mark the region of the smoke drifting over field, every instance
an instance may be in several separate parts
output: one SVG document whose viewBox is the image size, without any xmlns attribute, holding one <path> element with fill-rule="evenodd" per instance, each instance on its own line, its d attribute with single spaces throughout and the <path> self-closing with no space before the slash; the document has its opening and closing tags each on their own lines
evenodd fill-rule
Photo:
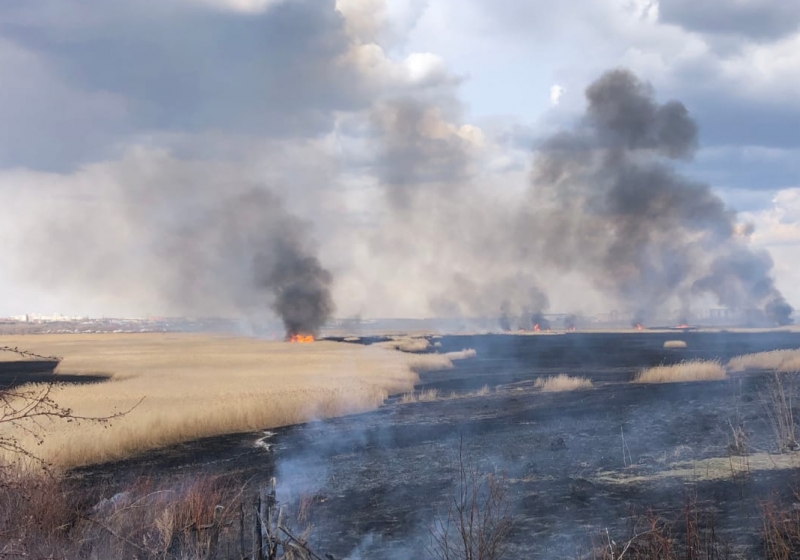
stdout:
<svg viewBox="0 0 800 560">
<path fill-rule="evenodd" d="M 380 147 L 378 174 L 382 181 L 389 218 L 382 223 L 380 252 L 395 254 L 397 267 L 412 264 L 430 273 L 414 286 L 428 294 L 431 309 L 438 315 L 496 315 L 502 330 L 542 328 L 551 297 L 563 290 L 558 277 L 580 277 L 605 299 L 605 310 L 620 306 L 634 316 L 634 324 L 644 324 L 675 310 L 687 318 L 695 302 L 741 310 L 763 309 L 771 325 L 787 324 L 792 310 L 774 285 L 770 254 L 750 248 L 751 228 L 738 224 L 736 215 L 708 185 L 683 176 L 674 169 L 675 162 L 691 159 L 698 145 L 698 128 L 681 101 L 657 102 L 653 89 L 625 69 L 605 72 L 586 89 L 587 108 L 576 124 L 537 143 L 528 187 L 520 198 L 497 202 L 497 185 L 485 185 L 480 174 L 481 131 L 458 123 L 457 101 L 425 98 L 382 105 L 381 119 L 373 119 Z M 408 244 L 408 234 L 412 234 L 426 241 Z M 765 321 L 751 312 L 748 316 L 755 322 Z M 407 254 L 396 248 L 412 245 Z"/>
<path fill-rule="evenodd" d="M 55 207 L 42 226 L 31 232 L 25 241 L 33 253 L 47 257 L 26 260 L 27 274 L 36 281 L 75 291 L 86 290 L 143 301 L 155 307 L 189 315 L 226 315 L 248 319 L 255 328 L 261 324 L 271 308 L 282 321 L 288 334 L 316 334 L 335 309 L 331 295 L 332 275 L 321 265 L 310 237 L 310 225 L 287 212 L 283 201 L 263 186 L 248 181 L 232 167 L 180 161 L 165 155 L 131 154 L 121 168 L 98 167 L 85 170 L 81 183 L 104 182 L 109 188 L 90 199 L 89 208 L 79 214 L 66 211 L 72 209 L 71 201 Z"/>
</svg>

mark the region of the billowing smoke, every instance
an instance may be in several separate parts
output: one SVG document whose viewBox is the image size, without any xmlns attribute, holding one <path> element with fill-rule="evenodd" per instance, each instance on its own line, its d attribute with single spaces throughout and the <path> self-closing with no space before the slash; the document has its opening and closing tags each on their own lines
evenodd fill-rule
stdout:
<svg viewBox="0 0 800 560">
<path fill-rule="evenodd" d="M 333 312 L 334 307 L 330 291 L 332 279 L 331 273 L 324 269 L 316 257 L 306 253 L 290 239 L 279 239 L 275 250 L 275 260 L 265 271 L 264 286 L 274 293 L 275 299 L 272 307 L 282 319 L 288 336 L 299 334 L 311 334 L 316 335 Z"/>
<path fill-rule="evenodd" d="M 334 310 L 331 293 L 332 275 L 319 263 L 311 236 L 311 225 L 290 214 L 282 200 L 265 186 L 250 181 L 234 166 L 182 161 L 160 153 L 141 152 L 129 155 L 122 163 L 87 167 L 78 178 L 89 189 L 84 201 L 76 202 L 76 185 L 66 185 L 71 196 L 62 203 L 37 211 L 42 222 L 20 239 L 27 253 L 47 258 L 27 258 L 22 264 L 29 279 L 48 287 L 130 300 L 134 308 L 153 308 L 177 314 L 209 316 L 214 315 L 247 319 L 255 329 L 263 326 L 273 310 L 283 322 L 287 334 L 317 334 Z M 54 200 L 59 200 L 58 193 L 51 193 Z M 103 184 L 102 192 L 94 187 Z"/>
<path fill-rule="evenodd" d="M 741 310 L 764 309 L 773 324 L 787 324 L 791 309 L 776 288 L 771 275 L 772 261 L 767 253 L 749 248 L 746 237 L 737 231 L 736 216 L 707 185 L 682 177 L 668 164 L 672 160 L 690 158 L 697 145 L 697 127 L 681 102 L 657 103 L 651 87 L 623 69 L 607 72 L 585 90 L 588 106 L 585 115 L 573 130 L 560 133 L 546 140 L 537 153 L 528 207 L 522 216 L 520 230 L 527 231 L 526 242 L 535 238 L 542 264 L 566 271 L 578 271 L 588 277 L 600 290 L 621 300 L 642 322 L 670 303 L 688 309 L 690 298 L 712 294 L 721 305 Z"/>
<path fill-rule="evenodd" d="M 535 312 L 530 317 L 530 322 L 533 329 L 544 330 L 550 330 L 551 326 L 550 321 L 546 318 L 544 314 L 540 312 Z"/>
</svg>

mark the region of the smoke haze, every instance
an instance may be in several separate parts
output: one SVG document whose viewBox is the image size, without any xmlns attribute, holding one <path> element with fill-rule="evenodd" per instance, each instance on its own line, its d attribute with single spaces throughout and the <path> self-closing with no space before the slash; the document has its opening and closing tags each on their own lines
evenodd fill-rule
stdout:
<svg viewBox="0 0 800 560">
<path fill-rule="evenodd" d="M 671 169 L 670 160 L 691 157 L 697 145 L 697 127 L 680 101 L 658 104 L 650 87 L 625 70 L 611 70 L 602 76 L 586 89 L 587 109 L 581 121 L 573 130 L 561 132 L 546 140 L 536 154 L 527 210 L 522 214 L 522 227 L 537 243 L 543 264 L 565 271 L 580 270 L 603 292 L 626 304 L 642 323 L 670 304 L 689 310 L 693 296 L 712 294 L 720 305 L 736 309 L 766 308 L 773 324 L 787 324 L 790 310 L 772 281 L 772 261 L 767 253 L 749 249 L 746 237 L 737 232 L 736 216 L 706 184 L 694 182 Z"/>
<path fill-rule="evenodd" d="M 764 310 L 774 325 L 787 323 L 792 310 L 775 285 L 771 255 L 753 248 L 753 233 L 707 184 L 680 175 L 676 166 L 692 158 L 699 144 L 698 127 L 681 101 L 659 101 L 652 87 L 625 69 L 606 72 L 585 89 L 585 112 L 534 126 L 503 122 L 466 123 L 459 88 L 466 77 L 453 74 L 443 59 L 430 52 L 405 53 L 403 40 L 424 10 L 413 1 L 403 9 L 375 0 L 280 1 L 246 12 L 223 0 L 214 8 L 184 1 L 161 7 L 133 0 L 122 5 L 91 0 L 73 5 L 82 15 L 66 24 L 51 13 L 44 18 L 31 3 L 0 8 L 0 51 L 14 73 L 35 69 L 18 91 L 52 91 L 75 120 L 61 121 L 49 105 L 41 108 L 44 130 L 32 125 L 4 154 L 23 169 L 0 172 L 5 212 L 0 231 L 12 253 L 3 264 L 9 278 L 38 294 L 57 294 L 51 301 L 91 301 L 104 312 L 239 316 L 255 324 L 274 313 L 289 332 L 316 332 L 335 311 L 343 316 L 394 316 L 503 317 L 503 329 L 526 328 L 544 313 L 625 310 L 643 322 L 666 312 L 690 313 L 694 305 Z M 565 81 L 556 111 L 566 111 L 577 88 Z M 130 72 L 119 72 L 120 60 L 136 61 Z M 28 106 L 10 97 L 3 107 Z M 52 153 L 47 166 L 30 163 Z"/>
<path fill-rule="evenodd" d="M 122 166 L 91 168 L 84 171 L 81 183 L 103 182 L 107 187 L 102 193 L 86 192 L 81 213 L 75 213 L 72 198 L 39 212 L 45 221 L 25 236 L 22 245 L 29 254 L 45 257 L 25 259 L 22 266 L 29 280 L 76 292 L 91 290 L 135 300 L 155 308 L 188 315 L 222 315 L 248 319 L 254 327 L 262 323 L 271 308 L 283 322 L 288 334 L 316 334 L 334 310 L 331 294 L 332 275 L 321 265 L 310 237 L 310 225 L 287 212 L 283 202 L 265 186 L 254 183 L 233 167 L 179 161 L 164 154 L 130 153 Z"/>
</svg>

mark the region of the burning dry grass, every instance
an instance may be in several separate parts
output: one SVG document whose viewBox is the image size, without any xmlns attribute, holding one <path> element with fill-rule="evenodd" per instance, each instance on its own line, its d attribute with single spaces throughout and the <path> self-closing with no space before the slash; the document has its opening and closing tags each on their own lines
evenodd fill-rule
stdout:
<svg viewBox="0 0 800 560">
<path fill-rule="evenodd" d="M 572 377 L 565 374 L 559 374 L 559 375 L 536 379 L 534 386 L 540 389 L 544 392 L 555 392 L 570 391 L 580 389 L 587 389 L 592 387 L 592 382 L 588 378 L 582 377 Z"/>
<path fill-rule="evenodd" d="M 726 371 L 719 361 L 691 360 L 668 366 L 659 366 L 646 369 L 639 372 L 634 380 L 635 383 L 664 383 L 698 381 L 722 380 L 726 378 Z"/>
<path fill-rule="evenodd" d="M 744 355 L 733 358 L 729 361 L 727 366 L 730 371 L 735 372 L 741 372 L 747 370 L 771 370 L 781 372 L 791 372 L 800 371 L 800 349 L 794 349 L 792 350 L 777 350 Z"/>
<path fill-rule="evenodd" d="M 0 345 L 18 346 L 41 354 L 64 356 L 58 375 L 105 373 L 113 375 L 109 382 L 89 385 L 65 385 L 55 388 L 53 399 L 82 416 L 104 416 L 136 407 L 126 416 L 113 421 L 110 426 L 54 420 L 43 423 L 47 436 L 43 445 L 36 447 L 33 438 L 19 430 L 14 434 L 46 460 L 58 466 L 69 467 L 122 458 L 144 451 L 196 438 L 268 428 L 373 409 L 390 394 L 410 391 L 418 380 L 416 371 L 453 366 L 449 359 L 435 355 L 411 355 L 365 346 L 327 342 L 295 344 L 229 337 L 176 334 L 39 335 L 0 338 Z"/>
<path fill-rule="evenodd" d="M 684 341 L 680 340 L 668 340 L 663 343 L 663 348 L 669 349 L 686 348 L 688 344 Z"/>
</svg>

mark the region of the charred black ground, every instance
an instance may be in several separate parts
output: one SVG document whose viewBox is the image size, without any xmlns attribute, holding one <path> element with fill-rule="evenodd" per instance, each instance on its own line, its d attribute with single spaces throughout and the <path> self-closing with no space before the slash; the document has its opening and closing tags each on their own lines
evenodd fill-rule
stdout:
<svg viewBox="0 0 800 560">
<path fill-rule="evenodd" d="M 394 399 L 375 412 L 277 430 L 268 440 L 270 450 L 253 446 L 265 434 L 248 434 L 203 440 L 144 455 L 136 459 L 74 471 L 76 484 L 106 484 L 110 494 L 135 476 L 145 473 L 163 478 L 204 473 L 226 474 L 251 483 L 277 475 L 280 499 L 291 502 L 303 495 L 312 497 L 313 546 L 338 558 L 423 558 L 432 513 L 442 506 L 453 479 L 455 451 L 461 438 L 470 458 L 484 470 L 505 473 L 509 480 L 517 524 L 512 539 L 517 557 L 572 558 L 602 529 L 624 535 L 632 517 L 651 506 L 665 518 L 678 517 L 688 497 L 695 499 L 713 518 L 719 538 L 745 554 L 758 550 L 759 503 L 770 496 L 788 496 L 797 469 L 757 468 L 757 454 L 776 450 L 760 397 L 769 375 L 753 371 L 724 381 L 652 385 L 628 384 L 640 368 L 696 358 L 725 360 L 749 352 L 800 347 L 800 333 L 647 333 L 502 336 L 498 335 L 443 337 L 438 352 L 476 348 L 477 358 L 457 362 L 455 369 L 424 374 L 420 388 L 437 388 L 441 395 L 461 397 L 409 404 Z M 532 387 L 538 377 L 560 373 L 590 377 L 595 386 L 588 390 L 545 395 Z M 751 465 L 743 475 L 744 458 L 730 452 L 730 422 L 741 423 L 748 434 Z M 730 461 L 733 478 L 721 472 L 713 457 Z M 664 340 L 684 339 L 685 349 L 664 349 Z M 464 396 L 486 385 L 493 390 L 486 396 Z M 629 453 L 623 456 L 622 435 Z"/>
</svg>

